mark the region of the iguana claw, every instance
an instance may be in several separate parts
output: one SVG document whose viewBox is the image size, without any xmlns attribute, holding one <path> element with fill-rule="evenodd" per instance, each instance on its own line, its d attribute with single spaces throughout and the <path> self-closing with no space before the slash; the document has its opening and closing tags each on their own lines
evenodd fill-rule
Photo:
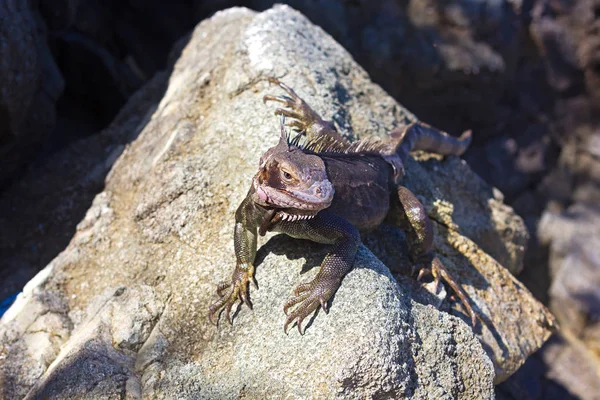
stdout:
<svg viewBox="0 0 600 400">
<path fill-rule="evenodd" d="M 275 109 L 275 114 L 282 116 L 289 117 L 290 121 L 286 125 L 292 128 L 303 135 L 306 135 L 309 139 L 322 134 L 326 130 L 326 134 L 338 140 L 345 142 L 346 140 L 337 132 L 333 123 L 324 120 L 301 98 L 289 87 L 275 78 L 269 78 L 270 83 L 276 84 L 284 90 L 287 94 L 282 96 L 266 95 L 263 98 L 263 102 L 272 101 L 282 103 L 284 107 Z"/>
<path fill-rule="evenodd" d="M 297 324 L 298 331 L 303 335 L 304 331 L 302 324 L 303 320 L 320 307 L 328 314 L 327 302 L 339 287 L 341 281 L 321 278 L 317 276 L 312 282 L 301 284 L 295 290 L 295 295 L 288 299 L 284 305 L 284 312 L 287 316 L 283 331 L 287 334 L 288 326 L 294 322 Z M 289 312 L 290 307 L 297 306 L 293 311 Z"/>
<path fill-rule="evenodd" d="M 320 119 L 320 116 L 302 99 L 290 88 L 275 78 L 269 78 L 269 82 L 276 84 L 286 91 L 289 96 L 282 95 L 284 96 L 265 95 L 262 102 L 275 101 L 283 104 L 285 108 L 278 108 L 275 110 L 275 114 L 291 118 L 293 120 L 287 125 L 298 131 L 307 131 L 311 124 Z"/>
<path fill-rule="evenodd" d="M 233 319 L 231 315 L 231 311 L 233 307 L 237 302 L 245 304 L 251 309 L 253 308 L 249 295 L 249 283 L 252 283 L 255 288 L 258 288 L 254 275 L 254 266 L 240 267 L 239 265 L 234 271 L 231 281 L 227 281 L 220 283 L 217 287 L 218 300 L 209 306 L 209 312 L 208 316 L 211 323 L 217 326 L 222 312 L 225 311 L 227 321 L 232 325 Z"/>
<path fill-rule="evenodd" d="M 475 327 L 477 323 L 477 313 L 474 311 L 469 302 L 466 294 L 452 276 L 446 269 L 438 258 L 434 257 L 431 263 L 431 267 L 429 268 L 425 267 L 420 270 L 417 279 L 419 281 L 425 276 L 429 275 L 433 276 L 436 293 L 441 281 L 447 283 L 460 300 L 471 319 L 472 326 Z"/>
</svg>

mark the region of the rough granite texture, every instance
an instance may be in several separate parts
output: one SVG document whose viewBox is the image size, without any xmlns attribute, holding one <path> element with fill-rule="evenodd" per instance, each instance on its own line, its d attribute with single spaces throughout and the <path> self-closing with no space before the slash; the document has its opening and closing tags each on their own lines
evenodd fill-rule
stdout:
<svg viewBox="0 0 600 400">
<path fill-rule="evenodd" d="M 335 41 L 290 7 L 280 6 L 259 14 L 241 8 L 220 12 L 196 28 L 173 70 L 166 93 L 144 124 L 137 139 L 124 149 L 67 248 L 32 281 L 0 321 L 0 393 L 6 398 L 335 398 L 376 398 L 453 399 L 494 398 L 493 383 L 507 378 L 549 337 L 555 320 L 497 260 L 516 271 L 521 267 L 526 232 L 522 222 L 501 200 L 501 195 L 486 185 L 458 158 L 443 160 L 421 153 L 407 165 L 407 184 L 424 203 L 436 226 L 435 248 L 445 265 L 458 276 L 483 321 L 473 333 L 463 312 L 442 302 L 442 312 L 432 305 L 440 302 L 412 280 L 395 274 L 410 270 L 401 232 L 387 227 L 364 241 L 384 264 L 362 245 L 355 264 L 335 296 L 329 315 L 319 312 L 303 336 L 283 333 L 283 303 L 297 284 L 313 276 L 328 247 L 270 234 L 262 240 L 256 276 L 261 289 L 251 292 L 255 310 L 242 309 L 233 324 L 216 328 L 207 321 L 207 307 L 215 297 L 215 284 L 229 276 L 233 266 L 233 214 L 247 190 L 261 154 L 278 140 L 278 121 L 272 107 L 261 104 L 262 95 L 276 91 L 265 79 L 275 75 L 291 86 L 326 118 L 332 118 L 351 139 L 385 133 L 416 118 L 370 81 L 367 75 Z M 135 114 L 135 102 L 144 101 L 137 96 L 125 108 Z M 126 113 L 108 130 L 119 131 L 119 121 L 128 120 Z"/>
</svg>

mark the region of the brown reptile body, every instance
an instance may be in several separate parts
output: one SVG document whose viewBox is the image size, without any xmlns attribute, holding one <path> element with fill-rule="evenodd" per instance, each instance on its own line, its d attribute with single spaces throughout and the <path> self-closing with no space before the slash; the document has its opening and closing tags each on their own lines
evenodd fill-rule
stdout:
<svg viewBox="0 0 600 400">
<path fill-rule="evenodd" d="M 261 158 L 259 168 L 248 194 L 237 210 L 234 237 L 236 264 L 231 280 L 221 283 L 217 288 L 219 299 L 210 306 L 209 319 L 216 324 L 223 310 L 231 323 L 231 308 L 240 301 L 252 308 L 249 298 L 249 284 L 254 282 L 254 263 L 257 247 L 257 236 L 269 231 L 281 232 L 293 237 L 332 245 L 331 251 L 327 254 L 316 277 L 310 282 L 298 285 L 294 294 L 283 306 L 287 315 L 284 330 L 293 322 L 303 334 L 302 321 L 320 306 L 327 312 L 328 302 L 352 267 L 360 241 L 360 234 L 375 229 L 385 221 L 406 230 L 411 257 L 414 262 L 425 266 L 420 273 L 431 273 L 437 283 L 441 280 L 448 283 L 461 300 L 475 326 L 476 316 L 462 290 L 431 250 L 433 235 L 431 223 L 421 203 L 408 189 L 398 184 L 404 174 L 403 163 L 411 150 L 425 150 L 444 155 L 462 155 L 470 141 L 470 132 L 466 132 L 458 139 L 419 122 L 411 124 L 403 130 L 393 131 L 386 140 L 368 139 L 350 143 L 339 134 L 331 122 L 325 121 L 288 87 L 276 79 L 270 79 L 287 92 L 286 96 L 265 96 L 264 101 L 282 102 L 285 108 L 278 108 L 274 113 L 282 117 L 281 136 L 278 145 L 268 150 Z M 285 131 L 285 117 L 298 135 L 292 140 Z M 306 139 L 301 145 L 302 135 Z"/>
</svg>

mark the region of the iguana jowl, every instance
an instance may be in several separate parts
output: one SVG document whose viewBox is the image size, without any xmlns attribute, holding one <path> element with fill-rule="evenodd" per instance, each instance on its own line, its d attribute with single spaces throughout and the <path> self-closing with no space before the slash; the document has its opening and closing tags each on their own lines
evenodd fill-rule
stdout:
<svg viewBox="0 0 600 400">
<path fill-rule="evenodd" d="M 291 298 L 284 303 L 284 311 L 287 315 L 284 330 L 294 321 L 302 334 L 302 321 L 320 306 L 327 312 L 327 302 L 339 287 L 344 276 L 351 270 L 360 241 L 360 233 L 371 231 L 384 222 L 394 224 L 406 231 L 412 261 L 424 266 L 420 274 L 431 272 L 437 284 L 441 278 L 451 287 L 461 300 L 475 325 L 476 316 L 462 290 L 431 251 L 433 236 L 432 226 L 423 206 L 411 191 L 397 183 L 404 174 L 403 162 L 411 150 L 425 150 L 444 155 L 462 155 L 470 142 L 470 132 L 466 132 L 458 139 L 419 122 L 411 124 L 403 130 L 393 131 L 387 140 L 368 139 L 350 143 L 339 134 L 331 122 L 325 121 L 288 87 L 274 78 L 269 80 L 287 91 L 288 96 L 264 96 L 263 100 L 283 103 L 284 107 L 276 109 L 275 114 L 290 118 L 289 125 L 300 133 L 292 140 L 287 134 L 282 120 L 280 142 L 261 157 L 258 171 L 253 179 L 251 188 L 237 210 L 234 237 L 236 264 L 231 280 L 217 286 L 218 300 L 209 307 L 209 318 L 215 325 L 224 309 L 229 323 L 231 308 L 240 301 L 252 308 L 249 296 L 249 284 L 254 282 L 254 264 L 257 248 L 257 236 L 269 231 L 281 232 L 293 237 L 334 245 L 324 259 L 317 275 L 311 282 L 300 284 Z M 300 135 L 306 135 L 304 143 L 300 144 Z"/>
</svg>

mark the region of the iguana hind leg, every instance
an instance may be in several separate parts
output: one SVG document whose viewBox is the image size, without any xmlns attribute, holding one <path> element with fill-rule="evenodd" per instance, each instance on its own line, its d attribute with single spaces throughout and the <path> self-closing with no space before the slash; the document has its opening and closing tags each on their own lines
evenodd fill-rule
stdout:
<svg viewBox="0 0 600 400">
<path fill-rule="evenodd" d="M 231 312 L 234 305 L 239 302 L 245 304 L 251 309 L 253 308 L 249 295 L 249 284 L 252 283 L 256 289 L 257 285 L 254 275 L 254 266 L 251 264 L 243 266 L 238 264 L 235 269 L 231 281 L 221 282 L 217 287 L 217 294 L 220 298 L 209 306 L 209 319 L 214 325 L 218 325 L 221 313 L 225 310 L 226 319 L 230 324 L 233 322 Z"/>
<path fill-rule="evenodd" d="M 419 273 L 419 280 L 424 276 L 428 274 L 433 276 L 436 287 L 442 281 L 448 284 L 461 301 L 471 319 L 473 326 L 475 326 L 477 317 L 468 300 L 467 296 L 455 279 L 447 270 L 441 262 L 438 257 L 431 253 L 431 249 L 433 241 L 433 230 L 431 222 L 422 204 L 410 190 L 400 185 L 397 190 L 397 202 L 391 211 L 388 221 L 398 226 L 406 232 L 411 259 L 416 263 L 422 265 L 426 263 Z"/>
<path fill-rule="evenodd" d="M 306 135 L 307 139 L 313 139 L 322 136 L 328 136 L 339 141 L 348 142 L 336 129 L 334 124 L 330 121 L 326 121 L 289 87 L 275 78 L 269 78 L 269 82 L 276 84 L 282 88 L 288 95 L 279 96 L 267 95 L 263 96 L 263 102 L 272 101 L 278 102 L 283 104 L 285 108 L 277 108 L 274 114 L 284 116 L 290 118 L 290 122 L 286 124 L 301 134 Z"/>
</svg>

